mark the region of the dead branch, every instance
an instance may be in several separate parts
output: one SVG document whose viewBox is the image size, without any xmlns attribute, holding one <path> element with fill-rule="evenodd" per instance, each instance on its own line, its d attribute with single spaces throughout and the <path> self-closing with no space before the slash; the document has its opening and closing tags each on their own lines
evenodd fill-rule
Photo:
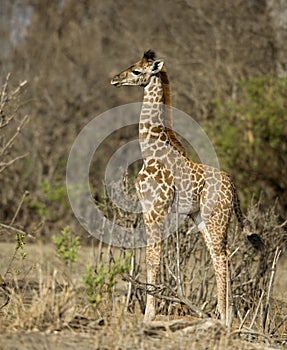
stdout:
<svg viewBox="0 0 287 350">
<path fill-rule="evenodd" d="M 274 335 L 279 329 L 287 320 L 287 315 L 285 315 L 285 317 L 274 327 L 270 333 L 272 335 Z"/>
<path fill-rule="evenodd" d="M 191 303 L 186 297 L 177 295 L 175 294 L 177 296 L 170 296 L 162 294 L 167 288 L 166 286 L 154 285 L 153 285 L 139 281 L 135 279 L 131 276 L 126 274 L 122 275 L 122 276 L 125 281 L 131 282 L 134 286 L 134 287 L 138 289 L 145 290 L 147 294 L 151 294 L 157 298 L 181 304 L 183 304 L 189 307 L 191 311 L 195 313 L 198 316 L 202 318 L 208 318 L 209 316 L 204 312 L 196 306 Z"/>
<path fill-rule="evenodd" d="M 17 161 L 28 156 L 29 154 L 30 153 L 25 153 L 25 154 L 18 156 L 11 160 L 7 162 L 0 162 L 0 172 L 1 174 L 4 170 L 12 165 Z"/>
<path fill-rule="evenodd" d="M 0 157 L 4 157 L 3 156 L 13 145 L 16 139 L 21 132 L 22 130 L 29 121 L 29 118 L 27 114 L 21 121 L 19 126 L 17 128 L 15 133 L 14 134 L 7 142 L 3 147 L 0 152 Z"/>
<path fill-rule="evenodd" d="M 266 304 L 264 310 L 263 319 L 262 323 L 263 331 L 265 331 L 267 317 L 268 315 L 270 303 L 271 290 L 273 285 L 274 280 L 276 271 L 276 266 L 278 261 L 281 254 L 281 250 L 277 247 L 275 252 L 273 261 L 271 269 L 271 274 L 270 278 L 269 283 L 266 300 Z"/>
<path fill-rule="evenodd" d="M 11 100 L 15 99 L 20 92 L 23 87 L 27 84 L 27 81 L 20 82 L 16 89 L 9 93 L 8 92 L 8 84 L 11 74 L 12 73 L 8 73 L 6 77 L 5 82 L 2 88 L 0 96 L 0 129 L 1 129 L 8 126 L 13 119 L 15 118 L 15 114 L 13 112 L 12 114 L 7 116 L 4 111 L 4 110 L 6 106 Z"/>
<path fill-rule="evenodd" d="M 0 227 L 5 228 L 3 229 L 11 230 L 17 233 L 24 235 L 28 234 L 22 230 L 21 230 L 10 225 L 6 225 L 2 223 L 0 223 Z"/>
<path fill-rule="evenodd" d="M 266 292 L 262 291 L 258 304 L 255 311 L 251 322 L 249 328 L 252 329 L 254 325 L 259 309 L 263 299 L 263 297 L 265 293 Z"/>
</svg>

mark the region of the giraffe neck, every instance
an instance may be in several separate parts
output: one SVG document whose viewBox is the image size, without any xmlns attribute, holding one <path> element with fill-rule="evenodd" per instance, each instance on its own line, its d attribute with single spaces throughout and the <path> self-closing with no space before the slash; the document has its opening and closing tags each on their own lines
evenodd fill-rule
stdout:
<svg viewBox="0 0 287 350">
<path fill-rule="evenodd" d="M 142 152 L 144 158 L 150 158 L 156 150 L 160 148 L 164 144 L 168 143 L 175 147 L 180 154 L 186 155 L 183 147 L 179 140 L 176 137 L 172 129 L 171 106 L 169 83 L 165 68 L 159 74 L 152 76 L 150 82 L 144 89 L 144 96 L 139 125 L 139 138 Z"/>
</svg>

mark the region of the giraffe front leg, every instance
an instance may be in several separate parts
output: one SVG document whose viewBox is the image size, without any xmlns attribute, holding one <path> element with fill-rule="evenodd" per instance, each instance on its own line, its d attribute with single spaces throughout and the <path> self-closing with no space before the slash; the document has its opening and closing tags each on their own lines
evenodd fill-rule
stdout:
<svg viewBox="0 0 287 350">
<path fill-rule="evenodd" d="M 146 258 L 147 280 L 147 290 L 153 290 L 153 287 L 156 283 L 157 276 L 159 269 L 160 263 L 161 245 L 160 241 L 153 244 L 147 246 L 146 251 Z M 147 292 L 146 305 L 144 318 L 144 322 L 148 322 L 153 320 L 156 316 L 155 305 L 155 297 Z"/>
<path fill-rule="evenodd" d="M 173 190 L 171 174 L 161 163 L 157 164 L 158 168 L 155 166 L 145 168 L 139 173 L 136 184 L 137 191 L 141 200 L 143 211 L 143 216 L 147 239 L 146 256 L 147 282 L 147 289 L 151 291 L 153 290 L 156 283 L 157 275 L 159 270 L 161 254 L 161 242 L 165 228 L 166 219 L 168 211 L 173 199 Z M 154 319 L 156 314 L 155 309 L 155 297 L 151 294 L 147 292 L 147 297 L 144 321 L 148 322 Z"/>
<path fill-rule="evenodd" d="M 155 304 L 156 298 L 150 293 L 148 291 L 153 291 L 155 286 L 157 282 L 157 276 L 159 271 L 161 255 L 162 239 L 162 235 L 164 228 L 164 217 L 161 213 L 155 220 L 154 217 L 156 216 L 149 214 L 154 214 L 153 210 L 151 213 L 145 213 L 144 218 L 146 229 L 147 238 L 146 257 L 146 267 L 147 273 L 146 278 L 147 284 L 147 293 L 145 313 L 144 318 L 144 322 L 148 322 L 153 320 L 155 318 L 156 314 Z"/>
</svg>

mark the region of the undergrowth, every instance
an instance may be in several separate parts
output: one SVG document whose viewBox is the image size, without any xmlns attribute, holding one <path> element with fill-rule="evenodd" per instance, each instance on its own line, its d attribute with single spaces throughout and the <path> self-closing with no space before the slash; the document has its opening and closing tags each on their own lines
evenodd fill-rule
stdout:
<svg viewBox="0 0 287 350">
<path fill-rule="evenodd" d="M 58 267 L 48 271 L 45 265 L 36 265 L 33 271 L 37 278 L 29 276 L 29 269 L 25 268 L 25 274 L 14 267 L 17 256 L 26 264 L 32 264 L 24 248 L 25 237 L 22 233 L 15 235 L 15 250 L 11 258 L 7 263 L 9 273 L 5 274 L 1 281 L 1 297 L 0 322 L 3 329 L 46 330 L 80 329 L 86 333 L 101 323 L 109 324 L 114 317 L 118 317 L 121 323 L 123 318 L 134 316 L 140 323 L 144 309 L 146 292 L 144 255 L 141 249 L 127 251 L 99 244 L 93 247 L 93 260 L 79 273 L 77 266 L 81 261 L 81 250 L 87 248 L 81 247 L 79 241 L 69 227 L 65 227 L 54 239 L 54 255 L 58 257 L 60 265 L 74 267 L 67 270 Z M 231 322 L 230 330 L 232 337 L 254 342 L 275 342 L 283 344 L 287 337 L 287 306 L 285 301 L 274 298 L 272 292 L 278 259 L 284 251 L 286 238 L 285 223 L 280 223 L 280 218 L 276 212 L 276 205 L 264 212 L 259 201 L 251 204 L 246 217 L 246 223 L 252 231 L 260 234 L 266 245 L 265 269 L 259 269 L 260 256 L 251 247 L 237 227 L 235 222 L 231 223 L 228 243 L 231 255 L 229 263 L 230 289 L 229 301 Z M 216 320 L 216 292 L 213 268 L 201 235 L 192 231 L 192 223 L 180 228 L 179 235 L 172 235 L 163 242 L 163 254 L 161 266 L 161 274 L 153 291 L 157 298 L 158 320 L 166 320 L 193 319 L 197 317 L 188 305 L 195 305 Z M 177 275 L 180 275 L 182 295 L 178 292 Z M 180 256 L 175 250 L 176 245 L 180 250 Z M 178 255 L 180 257 L 178 272 Z"/>
</svg>

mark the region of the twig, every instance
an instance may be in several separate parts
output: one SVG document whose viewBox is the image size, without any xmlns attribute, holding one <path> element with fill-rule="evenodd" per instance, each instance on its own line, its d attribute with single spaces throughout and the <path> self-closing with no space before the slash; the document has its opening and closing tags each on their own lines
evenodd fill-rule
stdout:
<svg viewBox="0 0 287 350">
<path fill-rule="evenodd" d="M 25 154 L 18 156 L 8 162 L 1 162 L 0 165 L 0 173 L 4 171 L 7 167 L 9 167 L 13 164 L 18 160 L 24 158 L 29 155 L 29 153 L 25 153 Z"/>
<path fill-rule="evenodd" d="M 175 301 L 185 305 L 189 307 L 191 311 L 192 311 L 198 316 L 202 318 L 208 318 L 209 316 L 201 309 L 191 303 L 190 300 L 183 295 L 182 291 L 178 293 L 177 293 L 169 287 L 168 286 L 169 291 L 170 289 L 175 296 L 176 294 L 176 299 L 177 297 L 178 301 L 174 300 Z M 177 276 L 173 273 L 167 263 L 166 267 L 168 270 L 171 276 L 177 281 Z"/>
<path fill-rule="evenodd" d="M 8 83 L 11 73 L 8 73 L 6 77 L 5 82 L 3 86 L 1 91 L 0 102 L 0 113 L 1 117 L 0 124 L 0 129 L 6 127 L 15 116 L 15 114 L 13 114 L 9 117 L 6 120 L 5 116 L 4 111 L 3 111 L 6 104 L 7 103 L 15 97 L 19 92 L 27 83 L 27 81 L 20 82 L 17 88 L 8 95 L 7 91 Z"/>
<path fill-rule="evenodd" d="M 12 137 L 10 139 L 4 146 L 1 151 L 0 156 L 3 156 L 7 150 L 11 148 L 15 140 L 18 136 L 20 133 L 22 129 L 29 120 L 29 116 L 27 114 L 21 121 L 19 126 L 18 126 L 16 131 Z"/>
<path fill-rule="evenodd" d="M 2 90 L 1 94 L 1 98 L 0 102 L 2 108 L 4 104 L 10 100 L 16 95 L 17 95 L 20 90 L 27 84 L 27 80 L 20 82 L 16 89 L 10 93 L 10 96 L 7 95 L 7 91 L 8 83 L 11 73 L 8 73 L 3 87 Z"/>
<path fill-rule="evenodd" d="M 269 306 L 270 301 L 271 291 L 273 284 L 275 276 L 276 270 L 276 265 L 281 254 L 281 250 L 277 247 L 275 252 L 273 261 L 271 269 L 271 273 L 268 290 L 267 292 L 266 303 L 264 311 L 262 325 L 264 333 L 265 332 L 266 322 L 270 304 Z"/>
<path fill-rule="evenodd" d="M 95 262 L 97 267 L 102 261 L 102 245 L 104 232 L 106 221 L 106 217 L 104 216 L 103 215 L 102 228 L 100 232 L 100 235 L 98 245 L 96 261 Z"/>
<path fill-rule="evenodd" d="M 286 224 L 287 226 L 287 221 L 286 219 L 283 223 L 278 226 L 278 227 L 283 228 Z"/>
<path fill-rule="evenodd" d="M 179 297 L 180 301 L 184 304 L 188 306 L 192 311 L 200 317 L 203 318 L 207 318 L 209 317 L 208 314 L 207 314 L 199 308 L 191 303 L 188 298 L 184 297 Z"/>
<path fill-rule="evenodd" d="M 230 255 L 229 258 L 229 262 L 231 259 L 237 252 L 240 248 L 241 247 L 237 247 Z"/>
<path fill-rule="evenodd" d="M 287 315 L 285 315 L 285 317 L 277 324 L 279 325 L 276 325 L 270 333 L 272 335 L 274 335 L 278 330 L 285 322 L 286 320 L 287 322 Z"/>
<path fill-rule="evenodd" d="M 241 322 L 238 330 L 241 330 L 242 328 L 243 327 L 248 315 L 249 315 L 250 311 L 250 309 L 248 309 L 244 317 Z"/>
<path fill-rule="evenodd" d="M 254 314 L 251 322 L 249 328 L 252 329 L 256 319 L 257 315 L 259 311 L 260 306 L 262 302 L 263 297 L 265 293 L 266 292 L 262 291 L 259 301 Z"/>
<path fill-rule="evenodd" d="M 27 233 L 21 230 L 9 225 L 7 225 L 0 223 L 0 227 L 2 227 L 6 229 L 11 230 L 24 235 L 27 235 Z"/>
<path fill-rule="evenodd" d="M 11 73 L 8 73 L 6 77 L 5 82 L 2 89 L 1 94 L 0 105 L 1 111 L 6 101 L 7 93 L 6 94 L 8 83 Z"/>
<path fill-rule="evenodd" d="M 16 210 L 16 211 L 10 223 L 10 225 L 11 227 L 14 223 L 17 217 L 23 203 L 25 199 L 29 194 L 29 191 L 25 191 Z"/>
<path fill-rule="evenodd" d="M 129 305 L 132 293 L 132 283 L 130 280 L 128 283 L 128 290 L 126 299 L 126 303 L 125 308 L 127 312 Z M 131 264 L 130 275 L 132 276 L 134 275 L 135 267 L 135 254 L 136 250 L 134 248 L 131 258 Z"/>
<path fill-rule="evenodd" d="M 11 116 L 7 118 L 5 122 L 4 121 L 4 120 L 3 116 L 1 116 L 2 118 L 0 122 L 0 129 L 4 128 L 4 127 L 8 126 L 11 121 L 15 116 L 13 113 Z M 0 114 L 2 112 L 1 108 L 0 110 Z"/>
</svg>

